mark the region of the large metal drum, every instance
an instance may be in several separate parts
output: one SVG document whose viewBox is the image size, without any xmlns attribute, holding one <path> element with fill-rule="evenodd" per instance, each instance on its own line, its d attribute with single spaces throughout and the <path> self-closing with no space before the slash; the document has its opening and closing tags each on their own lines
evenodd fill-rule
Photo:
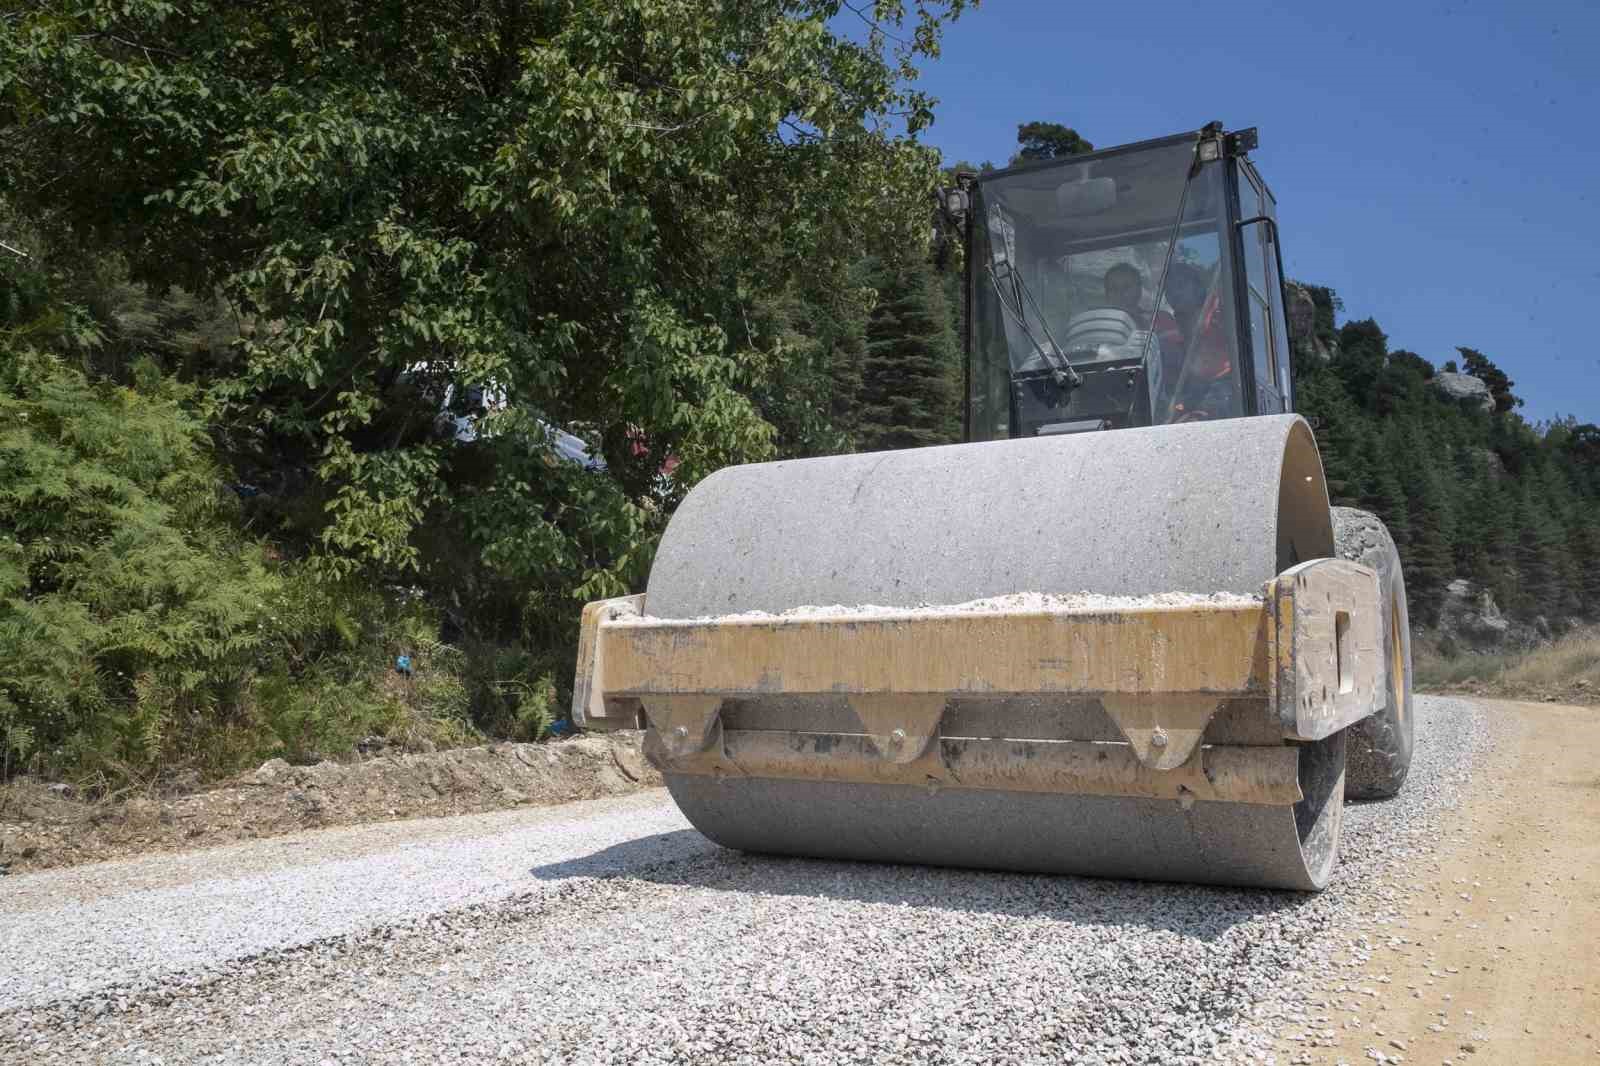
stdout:
<svg viewBox="0 0 1600 1066">
<path fill-rule="evenodd" d="M 1326 491 L 1314 439 L 1302 418 L 1281 416 L 750 465 L 720 471 L 693 489 L 671 520 L 652 569 L 645 601 L 652 616 L 688 618 L 831 604 L 897 607 L 955 603 L 1016 593 L 1150 595 L 1172 592 L 1258 594 L 1264 582 L 1297 563 L 1335 554 Z M 755 852 L 1308 889 L 1325 885 L 1334 863 L 1343 801 L 1344 734 L 1297 745 L 1303 800 L 1290 806 L 800 780 L 720 777 L 666 771 L 667 786 L 692 824 L 721 845 Z M 943 736 L 1054 740 L 1119 740 L 1114 723 L 1094 698 L 950 699 L 940 725 Z M 860 726 L 844 699 L 749 698 L 724 703 L 720 717 L 727 728 L 859 733 Z M 1219 710 L 1204 736 L 1207 744 L 1281 746 L 1287 743 L 1254 702 L 1242 699 Z"/>
</svg>

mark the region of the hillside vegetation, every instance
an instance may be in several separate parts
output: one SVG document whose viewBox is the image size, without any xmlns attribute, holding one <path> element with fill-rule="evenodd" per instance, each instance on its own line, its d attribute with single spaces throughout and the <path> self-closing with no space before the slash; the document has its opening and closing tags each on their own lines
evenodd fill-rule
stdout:
<svg viewBox="0 0 1600 1066">
<path fill-rule="evenodd" d="M 0 386 L 0 778 L 22 771 L 123 780 L 341 754 L 374 733 L 419 748 L 494 736 L 532 740 L 562 726 L 581 602 L 640 588 L 668 514 L 695 482 L 728 463 L 947 442 L 960 436 L 959 251 L 928 246 L 929 197 L 942 161 L 920 138 L 933 114 L 913 77 L 965 0 L 845 9 L 838 1 L 542 0 L 515 5 L 197 4 L 46 2 L 0 17 Z M 1596 427 L 1526 424 L 1505 376 L 1475 351 L 1459 356 L 1496 389 L 1496 411 L 1472 410 L 1430 388 L 1427 361 L 1389 347 L 1376 322 L 1336 322 L 1337 296 L 1316 289 L 1321 348 L 1300 358 L 1301 408 L 1316 419 L 1336 495 L 1382 514 L 1401 543 L 1419 619 L 1428 620 L 1451 576 L 1482 581 L 1510 611 L 1561 625 L 1600 606 Z M 1035 121 L 1018 127 L 1019 159 L 1088 150 L 1076 130 Z"/>
<path fill-rule="evenodd" d="M 1575 628 L 1553 642 L 1530 651 L 1495 654 L 1443 656 L 1427 641 L 1414 646 L 1416 684 L 1431 691 L 1462 692 L 1481 695 L 1578 703 L 1600 703 L 1600 629 L 1591 626 Z"/>
<path fill-rule="evenodd" d="M 552 0 L 514 4 L 192 4 L 46 1 L 0 16 L 0 366 L 0 769 L 148 777 L 182 763 L 217 771 L 270 756 L 340 752 L 361 734 L 542 736 L 562 703 L 580 603 L 639 586 L 668 512 L 695 481 L 729 463 L 850 447 L 849 424 L 892 437 L 896 415 L 876 366 L 896 354 L 872 280 L 897 271 L 908 294 L 894 320 L 913 323 L 936 153 L 917 142 L 932 113 L 911 77 L 966 0 L 876 4 L 857 40 L 835 30 L 838 1 Z M 548 446 L 553 426 L 577 435 L 600 462 L 568 462 Z M 459 433 L 438 416 L 446 395 L 473 430 Z M 488 413 L 473 400 L 482 387 L 506 401 Z"/>
<path fill-rule="evenodd" d="M 1335 325 L 1336 293 L 1312 288 L 1319 308 L 1315 327 L 1326 361 L 1304 344 L 1296 360 L 1298 408 L 1316 422 L 1334 500 L 1380 514 L 1394 536 L 1403 558 L 1413 623 L 1435 623 L 1448 581 L 1459 576 L 1491 591 L 1499 605 L 1518 618 L 1544 616 L 1557 628 L 1600 613 L 1600 427 L 1570 419 L 1532 426 L 1518 414 L 1513 381 L 1484 354 L 1463 346 L 1439 367 L 1445 371 L 1465 370 L 1487 383 L 1495 407 L 1487 411 L 1430 386 L 1437 370 L 1427 358 L 1402 349 L 1391 350 L 1381 326 L 1370 319 Z"/>
</svg>

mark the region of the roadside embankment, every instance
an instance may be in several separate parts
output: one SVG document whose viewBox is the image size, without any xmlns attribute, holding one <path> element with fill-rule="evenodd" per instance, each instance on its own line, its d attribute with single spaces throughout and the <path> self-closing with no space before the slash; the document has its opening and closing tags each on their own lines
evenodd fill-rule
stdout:
<svg viewBox="0 0 1600 1066">
<path fill-rule="evenodd" d="M 275 836 L 306 829 L 547 805 L 619 795 L 661 784 L 658 773 L 642 759 L 639 733 L 627 732 L 539 744 L 496 744 L 429 753 L 382 755 L 355 762 L 293 766 L 279 759 L 210 788 L 173 794 L 142 790 L 89 798 L 67 785 L 20 779 L 0 788 L 0 873 L 19 873 L 154 851 L 195 848 Z"/>
</svg>

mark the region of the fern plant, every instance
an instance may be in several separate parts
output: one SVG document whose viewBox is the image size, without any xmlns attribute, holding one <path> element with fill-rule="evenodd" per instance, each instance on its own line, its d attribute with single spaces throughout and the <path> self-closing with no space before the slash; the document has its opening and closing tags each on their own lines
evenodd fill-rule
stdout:
<svg viewBox="0 0 1600 1066">
<path fill-rule="evenodd" d="M 0 736 L 7 758 L 49 766 L 158 766 L 184 732 L 238 709 L 244 679 L 272 634 L 269 618 L 284 584 L 257 544 L 239 534 L 201 423 L 188 412 L 184 388 L 148 375 L 141 390 L 90 381 L 58 357 L 13 345 L 0 349 Z"/>
</svg>

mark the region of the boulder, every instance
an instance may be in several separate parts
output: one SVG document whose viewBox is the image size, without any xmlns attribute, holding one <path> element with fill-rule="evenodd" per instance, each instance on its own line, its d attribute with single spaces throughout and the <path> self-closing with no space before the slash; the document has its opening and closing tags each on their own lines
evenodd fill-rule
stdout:
<svg viewBox="0 0 1600 1066">
<path fill-rule="evenodd" d="M 1428 382 L 1448 398 L 1457 402 L 1468 401 L 1483 411 L 1492 412 L 1496 405 L 1488 386 L 1482 379 L 1469 374 L 1440 371 Z"/>
<path fill-rule="evenodd" d="M 1499 652 L 1530 649 L 1544 642 L 1546 638 L 1534 627 L 1506 618 L 1498 607 L 1490 590 L 1478 588 L 1467 579 L 1454 579 L 1447 584 L 1444 599 L 1440 608 L 1438 629 L 1441 635 L 1470 650 Z"/>
<path fill-rule="evenodd" d="M 274 758 L 263 764 L 254 774 L 252 778 L 254 783 L 262 785 L 274 784 L 281 778 L 292 773 L 293 768 L 284 760 L 280 758 Z"/>
</svg>

